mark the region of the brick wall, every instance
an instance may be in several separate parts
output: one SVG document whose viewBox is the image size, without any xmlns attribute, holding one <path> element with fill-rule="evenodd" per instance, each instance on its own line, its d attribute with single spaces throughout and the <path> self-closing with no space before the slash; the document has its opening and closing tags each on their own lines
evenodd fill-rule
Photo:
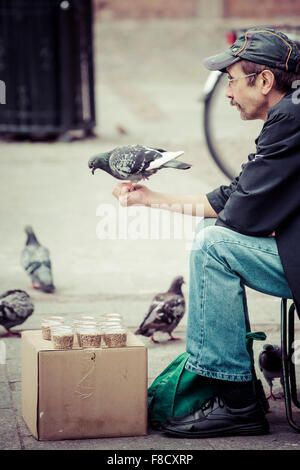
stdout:
<svg viewBox="0 0 300 470">
<path fill-rule="evenodd" d="M 143 18 L 180 18 L 197 16 L 197 10 L 198 0 L 94 0 L 96 9 L 99 14 L 105 18 L 117 19 L 128 18 L 140 19 Z"/>
<path fill-rule="evenodd" d="M 300 0 L 253 0 L 249 1 L 245 0 L 224 0 L 224 17 L 229 18 L 235 17 L 248 18 L 260 18 L 291 17 L 300 16 Z"/>
<path fill-rule="evenodd" d="M 100 19 L 122 19 L 129 18 L 136 19 L 159 18 L 180 18 L 197 17 L 212 18 L 216 17 L 223 18 L 262 18 L 289 17 L 294 18 L 300 15 L 300 0 L 93 0 L 95 8 Z"/>
</svg>

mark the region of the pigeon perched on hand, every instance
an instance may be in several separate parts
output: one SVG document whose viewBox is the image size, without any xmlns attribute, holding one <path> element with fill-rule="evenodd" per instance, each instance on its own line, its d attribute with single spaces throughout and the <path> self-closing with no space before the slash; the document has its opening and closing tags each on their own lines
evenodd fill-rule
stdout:
<svg viewBox="0 0 300 470">
<path fill-rule="evenodd" d="M 11 332 L 10 329 L 11 328 L 18 325 L 23 323 L 34 311 L 34 305 L 30 297 L 26 292 L 22 290 L 17 289 L 6 291 L 4 294 L 0 295 L 0 323 L 7 331 L 7 336 L 13 336 L 15 335 L 20 336 L 20 334 L 15 332 Z"/>
<path fill-rule="evenodd" d="M 181 338 L 176 338 L 172 335 L 172 331 L 177 327 L 185 312 L 185 300 L 182 292 L 181 287 L 184 282 L 183 276 L 178 276 L 173 281 L 168 291 L 164 293 L 157 294 L 153 299 L 147 314 L 144 320 L 138 329 L 135 334 L 149 337 L 155 343 L 160 343 L 154 337 L 155 332 L 159 331 L 168 333 L 170 337 L 169 340 L 178 340 Z"/>
<path fill-rule="evenodd" d="M 51 293 L 55 290 L 52 277 L 52 270 L 49 250 L 39 243 L 31 226 L 26 226 L 25 229 L 27 236 L 26 244 L 21 254 L 21 263 L 25 270 L 32 280 L 32 287 L 36 289 L 40 289 L 44 292 Z"/>
<path fill-rule="evenodd" d="M 274 400 L 278 398 L 282 398 L 279 396 L 275 396 L 272 391 L 273 383 L 274 378 L 280 378 L 280 382 L 284 390 L 283 379 L 283 375 L 281 355 L 281 348 L 276 345 L 266 344 L 260 354 L 258 359 L 259 363 L 260 370 L 262 371 L 265 378 L 270 388 L 270 395 L 266 398 Z"/>
<path fill-rule="evenodd" d="M 102 169 L 116 178 L 120 180 L 126 180 L 135 183 L 143 179 L 147 179 L 159 170 L 163 168 L 172 168 L 184 170 L 189 169 L 191 165 L 175 160 L 177 157 L 184 153 L 183 151 L 174 152 L 170 152 L 160 149 L 156 149 L 140 145 L 128 145 L 130 146 L 119 147 L 109 152 L 100 154 L 90 158 L 88 165 L 92 170 L 93 175 L 97 168 Z"/>
</svg>

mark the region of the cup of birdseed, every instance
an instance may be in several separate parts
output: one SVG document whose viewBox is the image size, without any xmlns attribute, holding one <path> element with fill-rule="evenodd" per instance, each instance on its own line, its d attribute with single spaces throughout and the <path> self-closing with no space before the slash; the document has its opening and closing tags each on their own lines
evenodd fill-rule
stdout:
<svg viewBox="0 0 300 470">
<path fill-rule="evenodd" d="M 44 319 L 42 322 L 41 326 L 42 332 L 42 338 L 45 340 L 51 340 L 51 327 L 58 326 L 60 326 L 62 323 L 60 321 L 51 319 Z"/>
<path fill-rule="evenodd" d="M 83 348 L 100 348 L 101 346 L 101 332 L 99 327 L 97 324 L 87 323 L 83 323 L 79 325 L 78 324 L 77 330 L 78 344 Z"/>
<path fill-rule="evenodd" d="M 70 326 L 64 325 L 60 325 L 58 326 L 52 326 L 51 329 L 51 337 L 54 348 L 55 349 L 73 349 L 74 333 L 73 328 Z"/>
<path fill-rule="evenodd" d="M 105 346 L 109 348 L 116 348 L 125 347 L 127 343 L 127 333 L 126 329 L 119 326 L 111 326 L 109 327 L 104 327 L 102 331 L 102 335 L 103 341 Z"/>
<path fill-rule="evenodd" d="M 74 331 L 76 335 L 77 340 L 79 347 L 82 347 L 81 342 L 80 331 L 82 327 L 82 326 L 89 325 L 97 327 L 97 322 L 94 320 L 75 320 L 74 323 Z"/>
</svg>

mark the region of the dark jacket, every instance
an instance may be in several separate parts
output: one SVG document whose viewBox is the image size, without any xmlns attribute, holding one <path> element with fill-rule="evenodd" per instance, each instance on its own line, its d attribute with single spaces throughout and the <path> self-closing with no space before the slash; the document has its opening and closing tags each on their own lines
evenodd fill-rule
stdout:
<svg viewBox="0 0 300 470">
<path fill-rule="evenodd" d="M 298 311 L 300 313 L 300 106 L 297 92 L 293 90 L 288 93 L 274 106 L 269 110 L 268 117 L 256 142 L 256 153 L 248 155 L 248 162 L 243 165 L 240 175 L 233 180 L 229 186 L 222 186 L 206 195 L 212 207 L 218 214 L 217 225 L 223 226 L 243 234 L 252 236 L 265 237 L 275 231 L 279 255 Z"/>
</svg>

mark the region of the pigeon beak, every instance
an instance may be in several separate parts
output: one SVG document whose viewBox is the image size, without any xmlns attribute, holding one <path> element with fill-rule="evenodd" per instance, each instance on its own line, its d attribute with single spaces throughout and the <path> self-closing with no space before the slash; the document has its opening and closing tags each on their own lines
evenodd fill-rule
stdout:
<svg viewBox="0 0 300 470">
<path fill-rule="evenodd" d="M 91 169 L 92 174 L 94 175 L 95 169 L 93 162 L 92 161 L 89 165 L 89 166 Z"/>
</svg>

